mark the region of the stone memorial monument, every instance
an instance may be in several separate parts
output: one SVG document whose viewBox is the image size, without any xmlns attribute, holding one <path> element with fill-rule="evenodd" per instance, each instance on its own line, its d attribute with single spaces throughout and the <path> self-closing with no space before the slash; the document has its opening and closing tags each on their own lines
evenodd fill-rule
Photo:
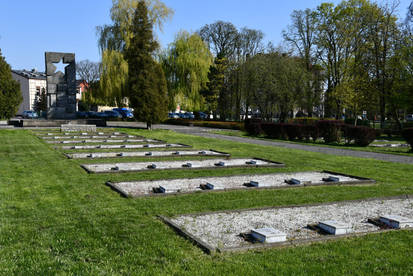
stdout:
<svg viewBox="0 0 413 276">
<path fill-rule="evenodd" d="M 45 64 L 47 80 L 47 119 L 72 119 L 76 118 L 76 72 L 75 53 L 45 52 Z M 68 64 L 65 68 L 64 73 L 60 71 L 56 72 L 56 67 L 53 63 L 59 63 L 61 60 L 63 64 Z"/>
</svg>

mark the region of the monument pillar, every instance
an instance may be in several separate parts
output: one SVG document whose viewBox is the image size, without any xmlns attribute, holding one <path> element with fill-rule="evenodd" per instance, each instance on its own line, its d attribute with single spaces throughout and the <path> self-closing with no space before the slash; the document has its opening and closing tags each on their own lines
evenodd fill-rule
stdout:
<svg viewBox="0 0 413 276">
<path fill-rule="evenodd" d="M 72 119 L 76 118 L 76 72 L 75 53 L 45 52 L 45 57 L 47 84 L 47 119 Z M 64 72 L 56 71 L 56 67 L 53 63 L 59 63 L 61 60 L 63 64 L 69 64 L 65 67 Z"/>
</svg>

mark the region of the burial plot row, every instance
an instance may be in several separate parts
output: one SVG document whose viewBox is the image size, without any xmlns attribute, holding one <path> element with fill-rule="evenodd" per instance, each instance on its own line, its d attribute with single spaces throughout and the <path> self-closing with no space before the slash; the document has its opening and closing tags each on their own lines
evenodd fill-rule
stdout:
<svg viewBox="0 0 413 276">
<path fill-rule="evenodd" d="M 188 169 L 201 169 L 222 168 L 245 167 L 283 167 L 284 164 L 272 161 L 255 158 L 249 159 L 212 159 L 188 161 L 170 161 L 148 162 L 115 163 L 93 164 L 85 164 L 81 165 L 88 173 L 106 173 L 129 172 L 142 171 L 155 170 Z"/>
<path fill-rule="evenodd" d="M 34 131 L 34 133 L 38 136 L 42 137 L 65 136 L 72 136 L 76 135 L 80 136 L 107 135 L 119 135 L 124 136 L 129 134 L 122 132 L 42 132 Z"/>
<path fill-rule="evenodd" d="M 348 175 L 327 171 L 321 172 L 278 173 L 259 175 L 243 175 L 223 177 L 213 177 L 195 178 L 142 181 L 133 181 L 113 183 L 107 182 L 108 185 L 126 197 L 131 197 L 184 194 L 205 191 L 222 191 L 244 189 L 273 189 L 312 186 L 325 185 L 352 185 L 373 184 L 376 182 L 371 179 Z"/>
<path fill-rule="evenodd" d="M 158 140 L 154 139 L 87 139 L 83 140 L 63 140 L 59 141 L 55 140 L 51 141 L 46 141 L 46 143 L 51 144 L 71 144 L 92 143 L 165 143 L 165 141 Z"/>
<path fill-rule="evenodd" d="M 76 150 L 97 149 L 147 149 L 151 148 L 152 149 L 173 148 L 190 148 L 191 146 L 183 144 L 173 143 L 169 144 L 132 144 L 124 145 L 120 144 L 116 145 L 77 145 L 65 146 L 57 147 L 57 149 L 72 150 Z"/>
<path fill-rule="evenodd" d="M 221 251 L 219 252 L 244 250 L 261 248 L 297 245 L 371 233 L 378 233 L 394 229 L 413 228 L 413 202 L 409 195 L 395 198 L 381 198 L 320 204 L 267 208 L 247 210 L 226 211 L 198 214 L 181 215 L 170 218 L 162 217 L 163 220 L 187 238 L 192 240 L 208 252 Z"/>
<path fill-rule="evenodd" d="M 47 140 L 61 140 L 80 139 L 100 139 L 119 138 L 144 138 L 143 136 L 129 135 L 95 135 L 91 136 L 85 135 L 86 136 L 81 135 L 79 136 L 45 136 L 41 137 L 42 139 Z"/>
<path fill-rule="evenodd" d="M 220 152 L 212 150 L 185 150 L 183 151 L 152 151 L 148 152 L 138 151 L 137 152 L 133 151 L 123 152 L 109 152 L 87 153 L 75 153 L 65 154 L 68 158 L 73 159 L 84 159 L 107 158 L 112 158 L 135 157 L 166 157 L 189 156 L 204 156 L 227 157 L 231 156 L 227 153 Z"/>
</svg>

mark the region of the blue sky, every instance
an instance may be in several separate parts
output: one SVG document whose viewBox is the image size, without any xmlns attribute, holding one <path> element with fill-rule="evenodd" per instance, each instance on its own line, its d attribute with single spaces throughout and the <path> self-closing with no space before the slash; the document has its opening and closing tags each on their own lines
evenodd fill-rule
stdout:
<svg viewBox="0 0 413 276">
<path fill-rule="evenodd" d="M 33 69 L 44 70 L 44 51 L 75 52 L 77 61 L 87 59 L 98 62 L 100 58 L 97 46 L 96 26 L 110 23 L 109 14 L 112 0 L 0 0 L 0 48 L 8 63 L 15 69 Z M 180 30 L 195 31 L 204 25 L 220 20 L 228 21 L 239 27 L 247 27 L 262 30 L 265 34 L 265 42 L 271 41 L 276 45 L 282 41 L 281 32 L 289 24 L 291 12 L 296 9 L 314 8 L 323 2 L 329 2 L 338 3 L 338 0 L 327 1 L 317 0 L 188 0 L 164 0 L 164 3 L 175 11 L 174 17 L 165 24 L 163 33 L 158 33 L 162 47 L 166 47 Z M 399 15 L 405 18 L 406 10 L 411 0 L 400 0 Z"/>
</svg>

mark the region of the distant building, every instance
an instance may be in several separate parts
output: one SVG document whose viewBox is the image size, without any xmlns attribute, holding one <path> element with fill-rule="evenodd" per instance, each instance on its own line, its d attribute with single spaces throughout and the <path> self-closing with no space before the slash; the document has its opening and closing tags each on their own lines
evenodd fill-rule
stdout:
<svg viewBox="0 0 413 276">
<path fill-rule="evenodd" d="M 30 71 L 24 70 L 12 70 L 12 75 L 13 79 L 14 79 L 20 83 L 20 87 L 23 99 L 22 103 L 19 107 L 17 114 L 20 115 L 22 114 L 24 110 L 33 110 L 35 101 L 40 94 L 43 89 L 46 93 L 46 75 L 42 72 L 38 72 L 34 69 Z"/>
<path fill-rule="evenodd" d="M 86 81 L 82 80 L 76 80 L 76 88 L 77 92 L 76 97 L 76 111 L 78 111 L 78 105 L 80 100 L 84 99 L 84 96 L 87 91 L 89 87 L 89 85 Z"/>
</svg>

